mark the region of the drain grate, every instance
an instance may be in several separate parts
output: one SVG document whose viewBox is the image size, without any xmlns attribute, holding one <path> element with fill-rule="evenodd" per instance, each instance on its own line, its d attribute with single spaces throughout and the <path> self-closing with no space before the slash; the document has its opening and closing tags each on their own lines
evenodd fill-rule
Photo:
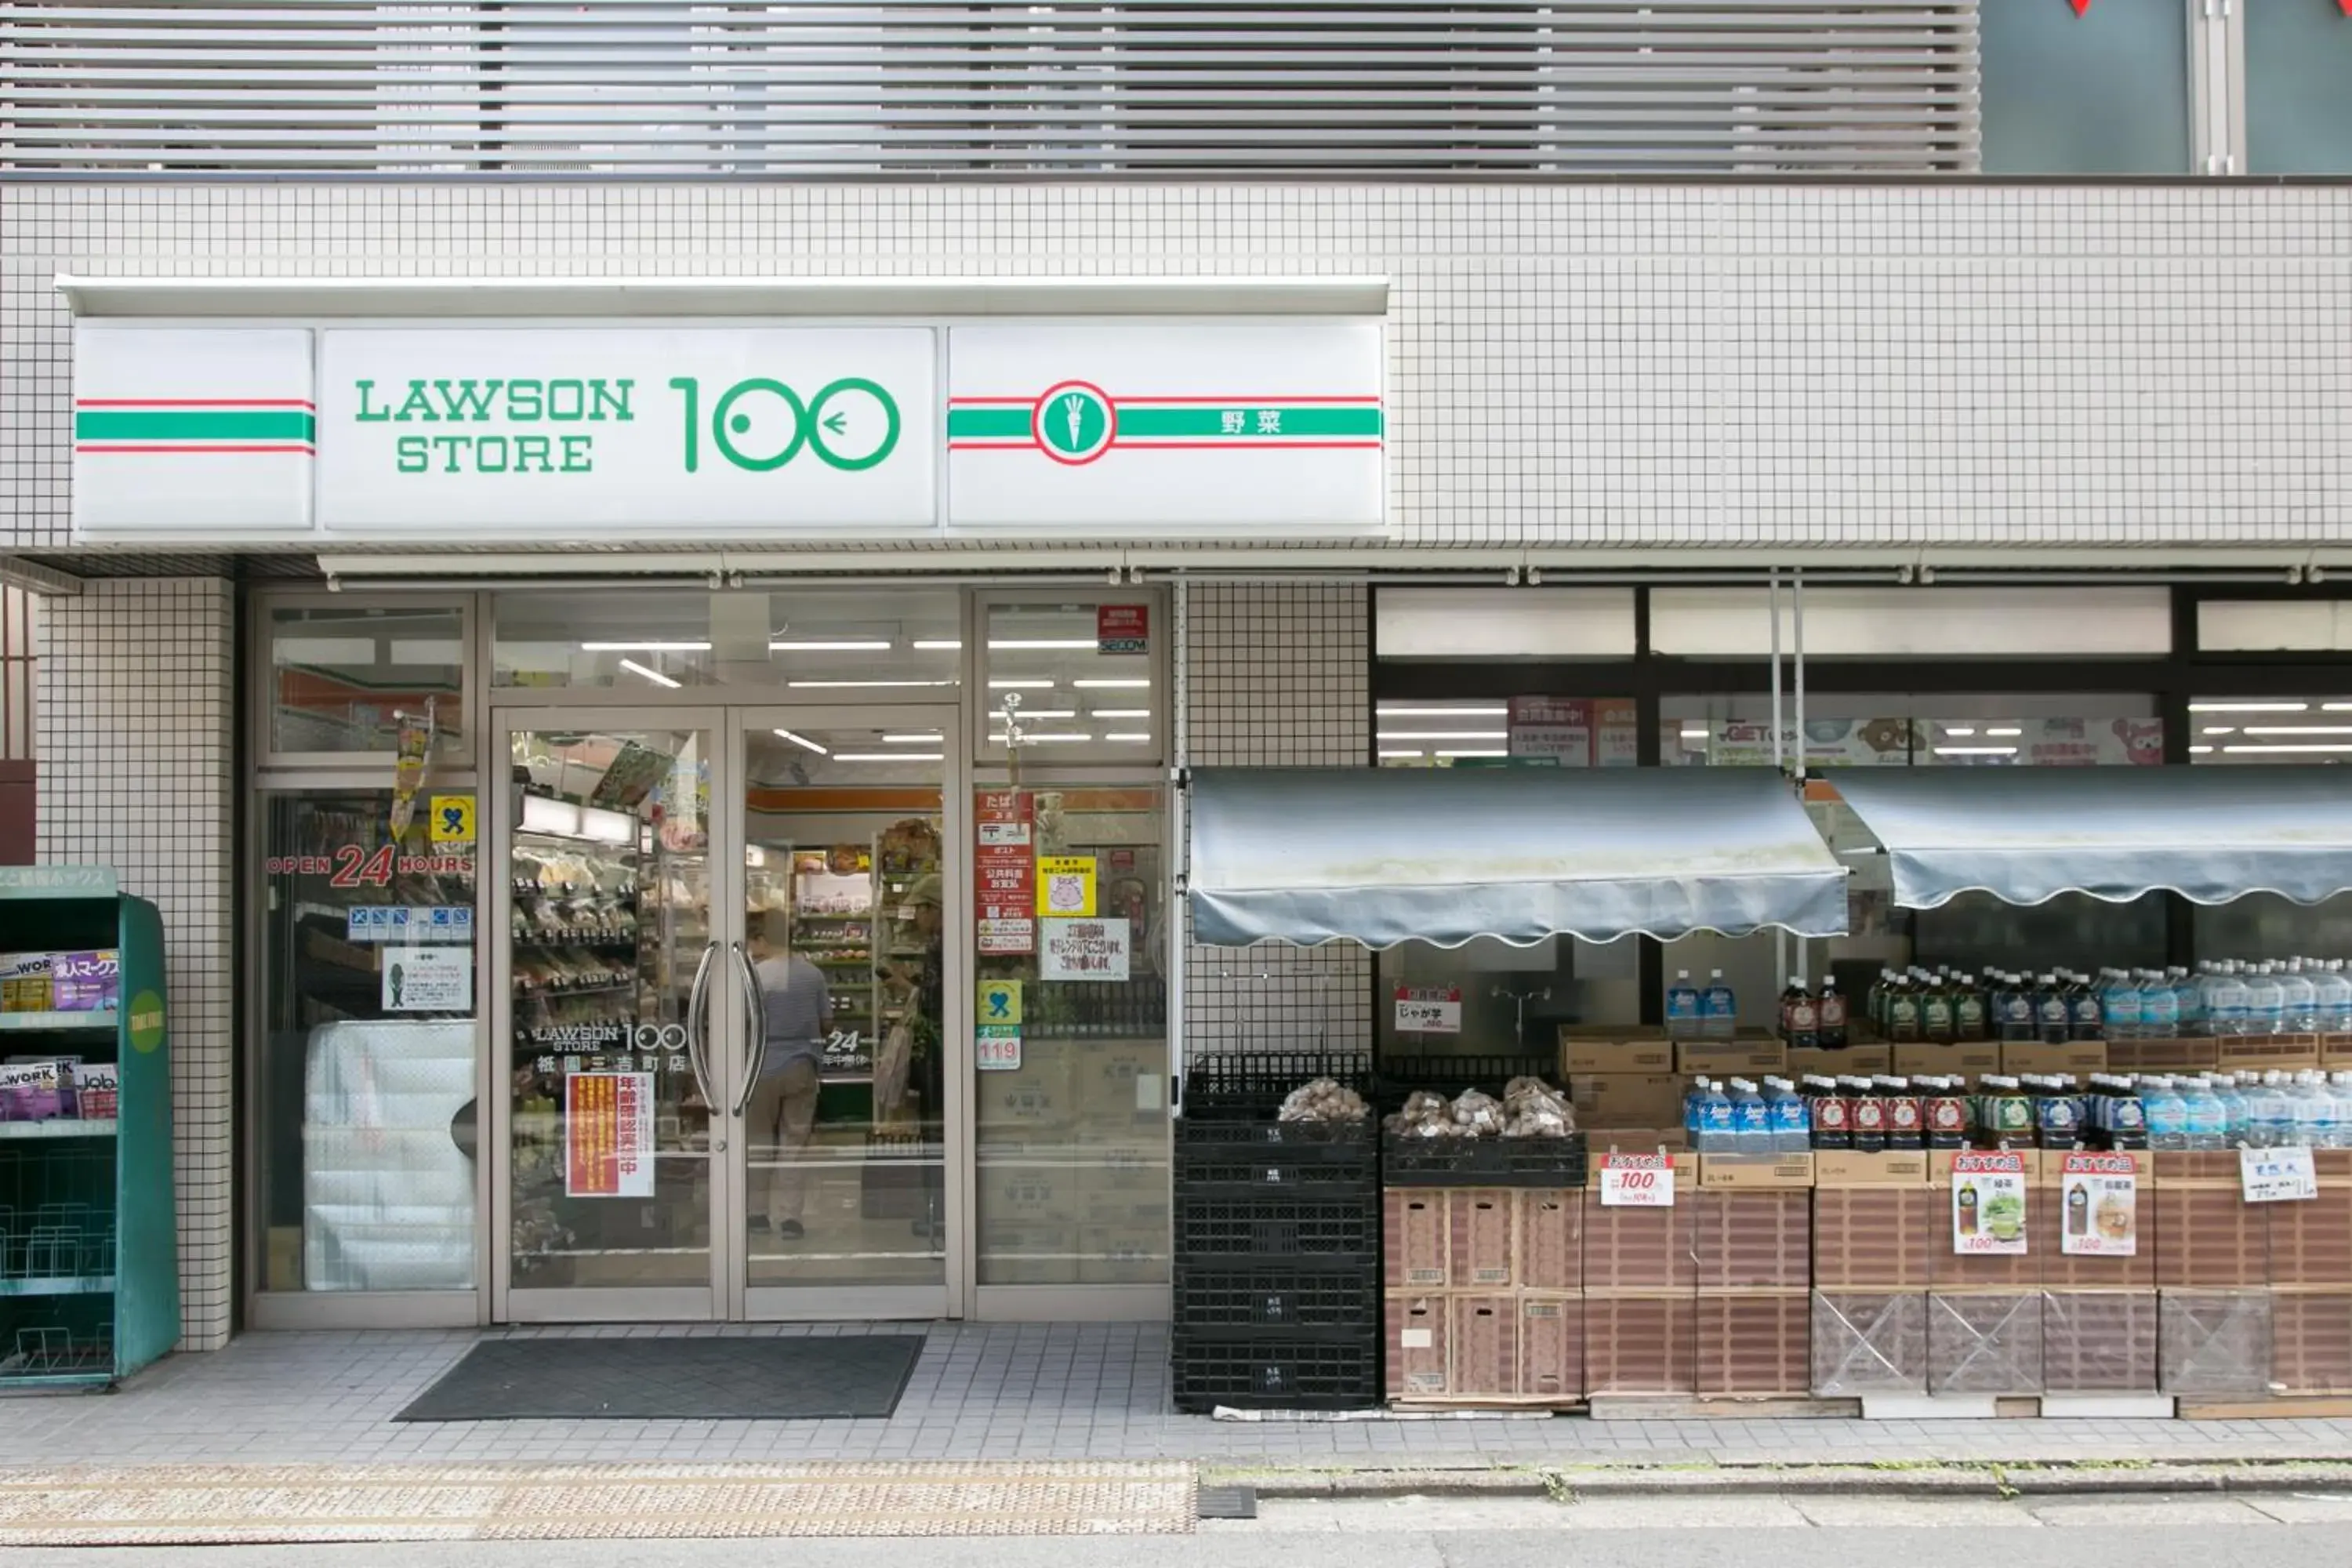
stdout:
<svg viewBox="0 0 2352 1568">
<path fill-rule="evenodd" d="M 1205 1520 L 1253 1521 L 1258 1516 L 1257 1497 L 1253 1487 L 1235 1485 L 1202 1485 L 1198 1489 L 1197 1518 Z"/>
</svg>

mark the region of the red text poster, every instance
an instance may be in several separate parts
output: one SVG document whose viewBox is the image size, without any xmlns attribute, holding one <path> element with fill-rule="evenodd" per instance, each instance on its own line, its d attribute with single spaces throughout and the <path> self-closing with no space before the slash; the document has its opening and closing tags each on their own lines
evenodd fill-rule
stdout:
<svg viewBox="0 0 2352 1568">
<path fill-rule="evenodd" d="M 975 814 L 975 890 L 978 952 L 993 955 L 1025 955 L 1034 952 L 1036 932 L 1034 795 L 1024 790 L 980 793 Z"/>
<path fill-rule="evenodd" d="M 652 1149 L 652 1078 L 646 1073 L 574 1073 L 565 1079 L 565 1160 L 567 1197 L 650 1198 L 655 1191 Z"/>
<path fill-rule="evenodd" d="M 1100 655 L 1140 655 L 1149 653 L 1149 606 L 1141 605 L 1105 605 L 1097 606 L 1097 650 Z"/>
</svg>

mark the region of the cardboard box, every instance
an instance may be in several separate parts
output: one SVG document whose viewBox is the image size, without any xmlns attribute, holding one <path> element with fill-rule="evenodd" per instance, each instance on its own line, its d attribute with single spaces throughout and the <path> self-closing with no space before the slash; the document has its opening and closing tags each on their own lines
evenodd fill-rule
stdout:
<svg viewBox="0 0 2352 1568">
<path fill-rule="evenodd" d="M 1518 1192 L 1518 1248 L 1517 1258 L 1517 1280 L 1521 1289 L 1556 1293 L 1575 1293 L 1583 1288 L 1583 1194 L 1580 1189 L 1528 1189 Z"/>
<path fill-rule="evenodd" d="M 1463 1188 L 1442 1191 L 1448 1202 L 1450 1237 L 1448 1287 L 1457 1290 L 1506 1290 L 1517 1283 L 1517 1228 L 1518 1205 L 1517 1191 L 1506 1188 Z"/>
<path fill-rule="evenodd" d="M 1559 1032 L 1561 1072 L 1564 1076 L 1584 1073 L 1668 1073 L 1674 1069 L 1674 1046 L 1664 1037 L 1638 1036 L 1615 1027 L 1599 1031 L 1584 1026 L 1562 1026 Z"/>
<path fill-rule="evenodd" d="M 1519 1396 L 1567 1403 L 1581 1399 L 1585 1385 L 1585 1305 L 1580 1294 L 1524 1291 L 1517 1299 L 1519 1310 L 1517 1388 Z"/>
<path fill-rule="evenodd" d="M 1129 1224 L 1082 1226 L 1078 1233 L 1078 1282 L 1084 1284 L 1163 1284 L 1170 1279 L 1171 1233 L 1165 1221 L 1158 1225 Z"/>
<path fill-rule="evenodd" d="M 1819 1187 L 1812 1195 L 1812 1284 L 1824 1291 L 1925 1291 L 1934 1276 L 1934 1249 L 1950 1247 L 1950 1209 L 1948 1194 L 1922 1182 L 1916 1184 Z"/>
<path fill-rule="evenodd" d="M 1972 1088 L 1983 1074 L 2000 1072 L 2001 1047 L 1987 1041 L 1948 1045 L 1901 1044 L 1893 1047 L 1893 1073 L 1906 1077 L 1927 1075 L 1964 1077 Z"/>
<path fill-rule="evenodd" d="M 2040 1184 L 2044 1179 L 2045 1162 L 2050 1173 L 2048 1179 L 2054 1181 L 2063 1155 L 2061 1152 L 2026 1149 L 2009 1152 L 2017 1155 L 2021 1164 L 2024 1180 L 2029 1187 Z M 1989 1151 L 1940 1149 L 1925 1151 L 1928 1165 L 1928 1178 L 1931 1184 L 1948 1188 L 1951 1182 L 1955 1158 L 1962 1154 L 1985 1153 Z"/>
<path fill-rule="evenodd" d="M 1969 1292 L 1937 1290 L 1927 1297 L 1927 1384 L 1930 1394 L 2023 1394 L 2040 1393 L 2043 1385 L 2043 1296 L 2039 1290 Z"/>
<path fill-rule="evenodd" d="M 2316 1035 L 2281 1035 L 2217 1039 L 2215 1043 L 2218 1066 L 2224 1070 L 2297 1070 L 2319 1066 L 2320 1037 Z"/>
<path fill-rule="evenodd" d="M 1748 1076 L 1786 1073 L 1787 1051 L 1781 1041 L 1769 1036 L 1744 1034 L 1731 1040 L 1700 1040 L 1677 1042 L 1675 1047 L 1675 1070 L 1685 1076 L 1702 1075 L 1712 1077 Z"/>
<path fill-rule="evenodd" d="M 1570 1076 L 1570 1099 L 1580 1128 L 1596 1129 L 1675 1127 L 1681 1123 L 1684 1081 L 1672 1074 L 1661 1073 L 1587 1073 Z"/>
<path fill-rule="evenodd" d="M 2209 1038 L 2116 1040 L 2107 1043 L 2108 1064 L 2111 1070 L 2137 1072 L 2190 1072 L 2214 1069 L 2219 1064 L 2218 1041 Z"/>
<path fill-rule="evenodd" d="M 1823 1291 L 1813 1295 L 1811 1316 L 1811 1388 L 1821 1397 L 1848 1397 L 1874 1394 L 1926 1394 L 1927 1372 L 1927 1298 L 1923 1291 Z"/>
<path fill-rule="evenodd" d="M 1687 1200 L 1696 1206 L 1695 1249 L 1697 1263 L 1696 1286 L 1700 1292 L 1753 1289 L 1805 1289 L 1811 1283 L 1813 1195 L 1809 1189 L 1772 1191 L 1715 1191 L 1695 1194 Z"/>
<path fill-rule="evenodd" d="M 1442 1397 L 1452 1394 L 1450 1343 L 1450 1301 L 1442 1295 L 1390 1291 L 1384 1299 L 1384 1329 L 1388 1392 L 1391 1398 Z"/>
<path fill-rule="evenodd" d="M 1587 1384 L 1591 1394 L 1696 1393 L 1696 1337 L 1697 1300 L 1694 1290 L 1668 1292 L 1629 1291 L 1587 1294 L 1585 1305 Z"/>
<path fill-rule="evenodd" d="M 2352 1070 L 2352 1034 L 2322 1034 L 2319 1037 L 2322 1064 L 2331 1069 Z"/>
<path fill-rule="evenodd" d="M 2000 1072 L 2011 1077 L 2024 1074 L 2070 1076 L 2078 1079 L 2108 1070 L 2107 1045 L 2103 1041 L 2078 1041 L 2061 1044 L 2019 1043 L 2000 1047 Z"/>
<path fill-rule="evenodd" d="M 1449 1190 L 1437 1188 L 1388 1188 L 1383 1193 L 1383 1266 L 1385 1284 L 1391 1290 L 1404 1289 L 1417 1292 L 1444 1289 L 1449 1278 L 1451 1266 L 1451 1224 Z"/>
<path fill-rule="evenodd" d="M 1790 1048 L 1786 1053 L 1788 1076 L 1800 1077 L 1810 1074 L 1837 1076 L 1885 1074 L 1893 1071 L 1894 1050 L 1889 1046 L 1876 1045 L 1832 1050 L 1814 1047 Z"/>
<path fill-rule="evenodd" d="M 1458 1396 L 1515 1396 L 1518 1391 L 1520 1303 L 1515 1292 L 1456 1294 L 1449 1301 L 1450 1392 Z"/>
<path fill-rule="evenodd" d="M 2043 1386 L 2052 1393 L 2153 1393 L 2158 1384 L 2159 1311 L 2158 1292 L 2148 1289 L 2047 1290 L 2043 1297 Z"/>
<path fill-rule="evenodd" d="M 1904 1151 L 1871 1153 L 1846 1150 L 1822 1150 L 1814 1152 L 1814 1184 L 1818 1187 L 1875 1186 L 1914 1186 L 1927 1184 L 1930 1175 L 1927 1152 Z"/>
<path fill-rule="evenodd" d="M 1695 1387 L 1700 1395 L 1802 1395 L 1811 1385 L 1811 1293 L 1798 1288 L 1715 1292 L 1702 1289 L 1696 1300 L 1694 1338 L 1696 1344 Z"/>
<path fill-rule="evenodd" d="M 1701 1189 L 1725 1189 L 1780 1191 L 1811 1189 L 1815 1184 L 1814 1154 L 1791 1152 L 1764 1155 L 1715 1154 L 1694 1156 L 1698 1164 L 1696 1186 Z"/>
</svg>

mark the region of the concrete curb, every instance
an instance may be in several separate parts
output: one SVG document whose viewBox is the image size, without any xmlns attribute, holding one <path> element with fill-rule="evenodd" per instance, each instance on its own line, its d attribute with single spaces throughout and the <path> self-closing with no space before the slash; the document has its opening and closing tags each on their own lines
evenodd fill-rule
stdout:
<svg viewBox="0 0 2352 1568">
<path fill-rule="evenodd" d="M 1642 1467 L 1633 1465 L 1510 1468 L 1365 1469 L 1318 1473 L 1213 1470 L 1206 1479 L 1254 1487 L 1261 1500 L 1375 1500 L 1408 1497 L 1480 1499 L 1503 1498 L 1822 1496 L 1988 1498 L 2205 1494 L 2279 1494 L 2327 1487 L 2352 1493 L 2352 1463 L 2188 1464 L 2159 1462 L 2102 1465 L 2095 1462 L 2075 1465 L 1803 1466 Z"/>
</svg>

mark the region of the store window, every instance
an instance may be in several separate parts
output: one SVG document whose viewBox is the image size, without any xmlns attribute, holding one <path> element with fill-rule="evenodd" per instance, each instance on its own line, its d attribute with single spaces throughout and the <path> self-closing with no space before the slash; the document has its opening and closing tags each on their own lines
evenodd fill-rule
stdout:
<svg viewBox="0 0 2352 1568">
<path fill-rule="evenodd" d="M 2206 653 L 2302 651 L 2331 653 L 2352 652 L 2352 600 L 2200 600 L 2197 605 L 2197 639 L 2199 651 Z"/>
<path fill-rule="evenodd" d="M 1635 650 L 1635 600 L 1633 589 L 1530 588 L 1383 588 L 1375 595 L 1375 637 L 1380 658 L 1399 661 L 1475 660 L 1511 663 L 1631 658 Z"/>
<path fill-rule="evenodd" d="M 1166 949 L 1171 919 L 1163 790 L 1158 788 L 1063 787 L 979 792 L 975 798 L 978 909 L 975 1094 L 978 1167 L 978 1279 L 982 1286 L 1160 1285 L 1170 1279 L 1170 1210 Z"/>
<path fill-rule="evenodd" d="M 1639 761 L 1637 706 L 1631 698 L 1593 699 L 1528 696 L 1496 700 L 1381 700 L 1376 707 L 1376 752 L 1381 766 L 1548 766 L 1570 768 L 1635 766 Z"/>
<path fill-rule="evenodd" d="M 268 732 L 265 750 L 278 757 L 394 753 L 404 719 L 430 712 L 437 753 L 447 758 L 466 752 L 464 697 L 467 617 L 463 609 L 451 605 L 397 607 L 270 606 L 266 622 Z"/>
<path fill-rule="evenodd" d="M 1166 682 L 1167 645 L 1164 607 L 1154 596 L 1138 593 L 1110 600 L 983 602 L 981 619 L 985 629 L 983 724 L 977 733 L 981 757 L 1000 762 L 1006 756 L 1008 722 L 1016 728 L 1025 765 L 1087 763 L 1154 764 L 1162 755 L 1167 715 Z"/>
<path fill-rule="evenodd" d="M 961 596 L 952 589 L 836 589 L 702 591 L 665 589 L 507 593 L 493 601 L 493 681 L 499 687 L 635 689 L 645 693 L 724 683 L 770 685 L 816 701 L 946 694 L 961 684 Z"/>
<path fill-rule="evenodd" d="M 1979 8 L 1982 83 L 1982 171 L 1989 174 L 2069 175 L 2179 174 L 2192 171 L 2189 9 L 2181 0 L 2101 0 L 2084 7 L 2066 0 L 1998 0 Z"/>
<path fill-rule="evenodd" d="M 263 1012 L 260 1136 L 263 1289 L 273 1291 L 470 1290 L 477 1263 L 476 864 L 471 794 L 416 796 L 395 833 L 395 793 L 389 789 L 275 792 L 263 796 Z"/>
<path fill-rule="evenodd" d="M 2188 749 L 2192 765 L 2332 765 L 2352 762 L 2352 680 L 2345 696 L 2336 698 L 2227 695 L 2194 697 L 2189 704 L 2191 741 Z M 2352 896 L 2340 896 L 2304 906 L 2273 893 L 2254 893 L 2224 905 L 2194 907 L 2195 952 L 2200 959 L 2284 959 L 2298 957 L 2339 957 L 2352 951 Z"/>
<path fill-rule="evenodd" d="M 2352 172 L 2352 20 L 2336 0 L 2263 0 L 2243 6 L 2248 173 L 2258 174 L 2342 175 Z"/>
</svg>

